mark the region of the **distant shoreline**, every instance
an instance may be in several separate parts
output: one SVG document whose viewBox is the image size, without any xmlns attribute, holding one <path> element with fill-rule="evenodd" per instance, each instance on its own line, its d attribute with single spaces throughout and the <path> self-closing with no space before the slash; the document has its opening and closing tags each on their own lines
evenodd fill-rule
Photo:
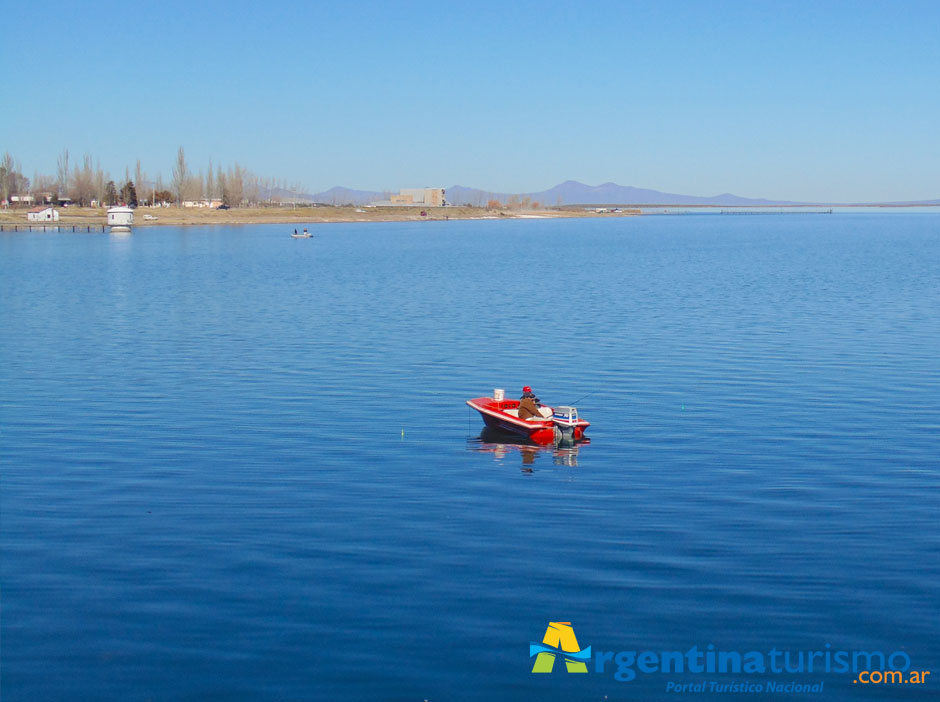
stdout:
<svg viewBox="0 0 940 702">
<path fill-rule="evenodd" d="M 788 211 L 815 208 L 837 211 L 864 209 L 904 210 L 930 208 L 940 212 L 940 205 L 904 204 L 848 205 L 762 205 L 758 206 L 724 205 L 636 205 L 627 207 L 615 204 L 585 204 L 533 209 L 450 206 L 442 208 L 329 206 L 236 208 L 225 210 L 202 208 L 160 207 L 139 207 L 135 210 L 134 227 L 167 226 L 278 224 L 301 227 L 307 225 L 330 223 L 438 221 L 451 220 L 561 219 L 566 218 L 608 218 L 638 216 L 645 214 L 642 210 L 727 210 L 740 212 L 773 210 Z M 70 207 L 56 207 L 60 217 L 58 222 L 28 222 L 26 208 L 12 208 L 0 211 L 0 224 L 6 231 L 11 226 L 106 226 L 106 208 Z M 603 209 L 618 211 L 597 211 Z"/>
<path fill-rule="evenodd" d="M 225 210 L 201 208 L 139 207 L 135 210 L 134 227 L 204 225 L 283 224 L 301 226 L 310 224 L 329 223 L 432 221 L 456 220 L 541 219 L 636 216 L 642 213 L 637 209 L 603 213 L 576 207 L 537 209 L 454 207 L 436 208 L 402 207 L 286 207 L 236 208 Z M 25 209 L 12 209 L 0 211 L 0 225 L 59 225 L 98 226 L 106 223 L 106 208 L 71 207 L 57 208 L 60 218 L 58 222 L 27 222 Z M 145 219 L 147 215 L 156 219 Z"/>
</svg>

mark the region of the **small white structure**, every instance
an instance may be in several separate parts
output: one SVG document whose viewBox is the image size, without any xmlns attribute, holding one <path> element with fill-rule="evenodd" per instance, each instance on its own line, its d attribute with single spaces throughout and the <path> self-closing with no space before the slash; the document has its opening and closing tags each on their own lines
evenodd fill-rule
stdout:
<svg viewBox="0 0 940 702">
<path fill-rule="evenodd" d="M 28 222 L 59 222 L 59 213 L 51 206 L 40 206 L 28 210 L 27 215 Z"/>
<path fill-rule="evenodd" d="M 129 232 L 133 223 L 134 213 L 130 207 L 122 206 L 108 208 L 107 215 L 107 220 L 112 232 Z"/>
<path fill-rule="evenodd" d="M 216 198 L 211 199 L 191 200 L 186 200 L 182 202 L 182 207 L 187 208 L 208 208 L 213 209 L 217 208 L 223 204 L 223 200 Z"/>
</svg>

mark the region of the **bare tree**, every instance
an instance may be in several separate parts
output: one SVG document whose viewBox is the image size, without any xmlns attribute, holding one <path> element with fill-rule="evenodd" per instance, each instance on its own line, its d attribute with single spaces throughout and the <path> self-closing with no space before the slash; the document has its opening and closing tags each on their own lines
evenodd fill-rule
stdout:
<svg viewBox="0 0 940 702">
<path fill-rule="evenodd" d="M 102 170 L 99 160 L 96 165 L 94 180 L 94 185 L 96 197 L 100 207 L 106 196 L 107 190 L 107 183 L 110 179 L 109 175 Z"/>
<path fill-rule="evenodd" d="M 220 198 L 224 204 L 231 206 L 228 199 L 229 195 L 227 188 L 227 184 L 226 177 L 222 169 L 221 164 L 217 166 L 216 182 Z"/>
<path fill-rule="evenodd" d="M 206 198 L 211 202 L 215 194 L 215 187 L 213 167 L 211 156 L 205 178 L 205 186 Z"/>
<path fill-rule="evenodd" d="M 51 199 L 56 197 L 56 181 L 55 177 L 45 174 L 41 174 L 37 172 L 32 179 L 31 192 L 36 196 L 36 202 L 43 202 L 45 197 L 51 196 Z"/>
<path fill-rule="evenodd" d="M 9 152 L 6 152 L 0 162 L 0 188 L 3 200 L 7 200 L 11 195 L 24 195 L 30 192 L 30 181 L 20 171 L 20 167 Z"/>
<path fill-rule="evenodd" d="M 62 153 L 57 160 L 57 197 L 67 196 L 69 189 L 69 150 L 64 148 Z"/>
<path fill-rule="evenodd" d="M 90 154 L 85 154 L 83 158 L 83 162 L 81 167 L 75 166 L 71 180 L 72 184 L 72 188 L 70 193 L 72 200 L 81 206 L 88 206 L 95 195 L 94 171 L 92 167 L 92 160 Z"/>
<path fill-rule="evenodd" d="M 295 205 L 296 205 L 301 195 L 305 193 L 306 188 L 304 184 L 300 181 L 296 181 L 291 188 L 293 197 L 293 201 Z M 303 200 L 308 200 L 305 196 Z"/>
<path fill-rule="evenodd" d="M 229 200 L 225 203 L 231 206 L 237 207 L 241 205 L 244 197 L 244 187 L 245 169 L 241 168 L 236 161 L 234 167 L 230 167 L 225 180 Z"/>
<path fill-rule="evenodd" d="M 283 178 L 257 175 L 237 163 L 226 169 L 210 160 L 208 169 L 197 174 L 190 170 L 186 161 L 183 145 L 178 148 L 171 185 L 164 184 L 160 173 L 149 178 L 142 168 L 140 159 L 136 159 L 135 168 L 125 167 L 124 187 L 133 184 L 140 203 L 173 200 L 172 196 L 165 199 L 156 197 L 156 191 L 172 190 L 179 206 L 184 201 L 203 197 L 211 201 L 221 197 L 226 205 L 233 207 L 267 204 L 297 204 L 306 187 L 300 182 L 291 182 Z M 63 149 L 58 156 L 55 177 L 36 172 L 31 192 L 28 178 L 23 176 L 17 163 L 9 153 L 0 159 L 0 188 L 6 198 L 18 194 L 39 193 L 61 199 L 71 198 L 77 205 L 88 206 L 95 200 L 100 206 L 108 197 L 107 183 L 113 179 L 90 154 L 85 153 L 78 163 L 73 163 L 68 149 Z M 332 201 L 338 204 L 338 198 L 348 197 L 340 193 L 332 193 Z"/>
<path fill-rule="evenodd" d="M 0 193 L 3 201 L 7 201 L 13 193 L 12 179 L 14 171 L 14 160 L 12 156 L 9 152 L 5 152 L 0 165 Z"/>
<path fill-rule="evenodd" d="M 140 159 L 136 159 L 134 184 L 135 183 L 139 202 L 146 202 L 152 205 L 152 201 L 153 184 L 148 181 L 146 173 L 142 169 Z M 144 187 L 149 185 L 152 187 Z"/>
<path fill-rule="evenodd" d="M 183 146 L 181 145 L 178 150 L 177 159 L 173 171 L 173 182 L 175 191 L 177 198 L 177 204 L 181 206 L 183 199 L 184 191 L 187 179 L 187 168 Z"/>
<path fill-rule="evenodd" d="M 191 201 L 199 199 L 203 188 L 203 183 L 201 175 L 190 175 L 185 178 L 182 188 L 180 198 L 180 203 L 187 201 Z"/>
<path fill-rule="evenodd" d="M 241 184 L 241 195 L 240 202 L 249 206 L 256 205 L 260 199 L 260 187 L 258 177 L 243 167 L 236 163 L 235 168 L 238 174 L 238 179 Z"/>
</svg>

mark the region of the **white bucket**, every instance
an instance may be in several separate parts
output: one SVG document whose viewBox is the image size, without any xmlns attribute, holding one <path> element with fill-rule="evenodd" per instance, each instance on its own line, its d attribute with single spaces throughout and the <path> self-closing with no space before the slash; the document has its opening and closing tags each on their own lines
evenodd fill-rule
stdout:
<svg viewBox="0 0 940 702">
<path fill-rule="evenodd" d="M 503 401 L 505 396 L 505 391 L 502 389 L 496 388 L 498 389 L 494 389 L 494 401 Z"/>
</svg>

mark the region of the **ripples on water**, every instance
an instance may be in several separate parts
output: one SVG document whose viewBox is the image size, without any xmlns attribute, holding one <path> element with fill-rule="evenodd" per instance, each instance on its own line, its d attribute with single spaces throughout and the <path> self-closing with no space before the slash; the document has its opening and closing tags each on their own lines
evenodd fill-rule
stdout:
<svg viewBox="0 0 940 702">
<path fill-rule="evenodd" d="M 598 650 L 789 649 L 905 650 L 918 667 L 939 673 L 940 541 L 938 534 L 940 216 L 894 214 L 437 223 L 315 226 L 315 240 L 292 241 L 285 227 L 143 228 L 128 235 L 0 234 L 0 416 L 3 690 L 6 699 L 537 699 L 664 698 L 665 683 L 698 678 L 655 674 L 619 684 L 609 675 L 531 675 L 528 642 L 540 639 L 549 620 L 572 621 L 581 644 Z M 513 395 L 527 383 L 547 402 L 563 404 L 579 397 L 592 441 L 570 450 L 537 450 L 485 435 L 462 401 L 503 386 Z M 795 677 L 825 683 L 826 699 L 884 698 L 834 674 Z M 904 699 L 930 699 L 929 690 L 904 689 Z"/>
</svg>

